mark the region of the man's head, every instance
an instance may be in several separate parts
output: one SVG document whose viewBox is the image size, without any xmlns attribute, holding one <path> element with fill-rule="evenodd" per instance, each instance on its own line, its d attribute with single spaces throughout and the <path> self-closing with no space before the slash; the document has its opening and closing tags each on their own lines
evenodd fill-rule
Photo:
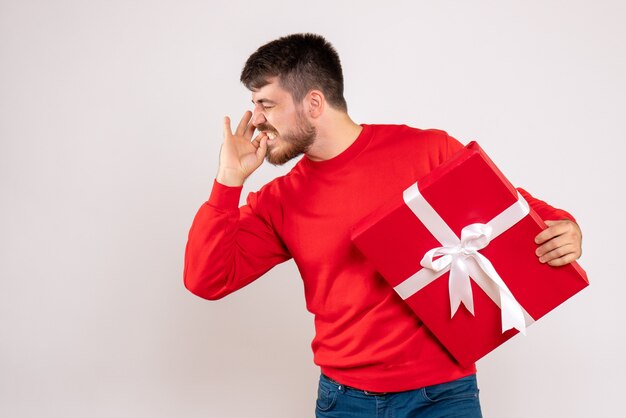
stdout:
<svg viewBox="0 0 626 418">
<path fill-rule="evenodd" d="M 343 78 L 339 58 L 333 47 L 321 36 L 310 34 L 296 34 L 280 38 L 261 47 L 249 57 L 242 71 L 241 80 L 244 85 L 251 90 L 255 107 L 252 122 L 257 129 L 267 134 L 268 151 L 265 158 L 272 164 L 282 164 L 304 153 L 308 152 L 316 141 L 318 132 L 312 121 L 319 121 L 325 105 L 339 112 L 346 112 L 347 108 L 343 93 Z"/>
<path fill-rule="evenodd" d="M 338 110 L 347 111 L 347 106 L 343 94 L 343 75 L 339 57 L 332 45 L 321 36 L 313 34 L 294 34 L 277 39 L 262 46 L 249 57 L 242 71 L 240 80 L 250 91 L 255 91 L 268 84 L 272 79 L 277 78 L 280 86 L 291 94 L 295 104 L 300 103 L 311 90 L 316 89 L 323 93 L 328 104 Z"/>
</svg>

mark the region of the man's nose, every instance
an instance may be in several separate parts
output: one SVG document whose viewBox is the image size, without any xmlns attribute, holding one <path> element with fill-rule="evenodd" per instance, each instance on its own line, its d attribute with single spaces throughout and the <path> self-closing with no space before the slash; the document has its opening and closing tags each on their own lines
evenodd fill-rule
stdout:
<svg viewBox="0 0 626 418">
<path fill-rule="evenodd" d="M 264 112 L 258 111 L 260 110 L 255 110 L 253 113 L 252 119 L 252 123 L 255 127 L 266 122 L 267 121 L 263 113 Z"/>
</svg>

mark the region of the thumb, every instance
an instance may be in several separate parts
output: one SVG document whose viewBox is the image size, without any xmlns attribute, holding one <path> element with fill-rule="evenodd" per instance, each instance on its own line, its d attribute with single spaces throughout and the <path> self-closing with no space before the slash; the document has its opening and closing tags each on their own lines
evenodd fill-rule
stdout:
<svg viewBox="0 0 626 418">
<path fill-rule="evenodd" d="M 262 135 L 259 140 L 259 146 L 256 151 L 256 154 L 257 160 L 261 160 L 266 156 L 267 150 L 267 137 L 266 135 Z"/>
</svg>

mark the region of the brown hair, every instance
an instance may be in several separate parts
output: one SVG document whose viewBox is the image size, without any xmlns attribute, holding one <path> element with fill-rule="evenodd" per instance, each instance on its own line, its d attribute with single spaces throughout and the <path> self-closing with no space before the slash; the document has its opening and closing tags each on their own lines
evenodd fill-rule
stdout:
<svg viewBox="0 0 626 418">
<path fill-rule="evenodd" d="M 280 85 L 291 94 L 296 103 L 300 102 L 311 89 L 321 90 L 330 105 L 339 110 L 347 111 L 347 105 L 343 93 L 343 78 L 342 69 L 339 57 L 333 46 L 320 35 L 306 33 L 304 34 L 294 34 L 279 38 L 262 46 L 247 59 L 241 74 L 240 80 L 249 90 L 256 90 L 268 84 L 271 78 L 278 77 Z"/>
</svg>

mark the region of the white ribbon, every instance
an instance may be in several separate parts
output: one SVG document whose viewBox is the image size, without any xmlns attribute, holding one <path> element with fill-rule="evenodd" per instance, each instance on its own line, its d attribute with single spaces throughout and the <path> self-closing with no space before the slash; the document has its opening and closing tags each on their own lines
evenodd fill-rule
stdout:
<svg viewBox="0 0 626 418">
<path fill-rule="evenodd" d="M 456 312 L 462 302 L 473 316 L 474 308 L 470 276 L 481 288 L 501 309 L 502 323 L 502 332 L 514 328 L 524 334 L 527 326 L 534 321 L 514 297 L 489 260 L 478 251 L 488 246 L 490 241 L 517 223 L 529 213 L 528 204 L 519 193 L 517 202 L 485 224 L 478 223 L 465 226 L 462 230 L 460 239 L 420 193 L 417 182 L 404 191 L 404 200 L 407 205 L 433 235 L 442 245 L 426 252 L 420 263 L 423 268 L 395 287 L 395 291 L 405 300 L 439 277 L 449 271 L 449 295 L 451 306 L 451 318 Z"/>
</svg>

